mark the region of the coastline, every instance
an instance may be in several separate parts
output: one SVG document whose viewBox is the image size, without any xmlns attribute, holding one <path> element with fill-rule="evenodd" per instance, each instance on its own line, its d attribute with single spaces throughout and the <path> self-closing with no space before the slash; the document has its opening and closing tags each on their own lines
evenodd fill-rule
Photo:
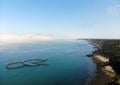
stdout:
<svg viewBox="0 0 120 85">
<path fill-rule="evenodd" d="M 89 80 L 86 85 L 111 85 L 111 83 L 113 83 L 115 79 L 116 75 L 116 72 L 111 68 L 113 67 L 109 65 L 110 59 L 105 57 L 105 56 L 102 55 L 98 53 L 100 49 L 101 51 L 102 47 L 102 43 L 105 41 L 103 40 L 100 42 L 96 41 L 98 42 L 95 41 L 94 43 L 94 40 L 87 40 L 88 42 L 94 46 L 94 48 L 95 48 L 97 49 L 93 51 L 92 54 L 88 54 L 87 56 L 91 58 L 96 65 L 95 76 L 94 78 Z"/>
<path fill-rule="evenodd" d="M 103 67 L 107 64 L 102 62 L 98 59 L 96 57 L 95 59 L 94 53 L 93 56 L 92 54 L 90 58 L 92 58 L 94 63 L 96 64 L 96 67 L 95 76 L 92 80 L 91 78 L 91 82 L 90 80 L 86 85 L 108 85 L 108 83 L 110 83 L 114 80 L 114 76 L 112 76 L 106 73 L 103 69 Z"/>
</svg>

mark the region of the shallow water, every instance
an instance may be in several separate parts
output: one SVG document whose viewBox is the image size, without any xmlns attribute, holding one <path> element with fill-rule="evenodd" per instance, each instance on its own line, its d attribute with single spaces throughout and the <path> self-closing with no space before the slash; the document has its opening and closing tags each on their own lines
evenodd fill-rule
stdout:
<svg viewBox="0 0 120 85">
<path fill-rule="evenodd" d="M 89 53 L 94 49 L 88 42 L 84 41 L 51 41 L 49 42 L 41 42 L 25 44 L 20 44 L 2 45 L 0 47 L 1 47 L 0 52 L 0 85 L 84 85 L 85 82 L 89 79 L 93 77 L 94 73 L 95 66 L 91 59 L 85 56 Z M 17 69 L 6 69 L 5 66 L 8 63 L 14 61 L 18 61 L 28 59 L 30 58 L 48 58 L 48 61 L 45 62 L 49 64 L 48 66 L 44 66 L 28 67 L 27 66 Z"/>
</svg>

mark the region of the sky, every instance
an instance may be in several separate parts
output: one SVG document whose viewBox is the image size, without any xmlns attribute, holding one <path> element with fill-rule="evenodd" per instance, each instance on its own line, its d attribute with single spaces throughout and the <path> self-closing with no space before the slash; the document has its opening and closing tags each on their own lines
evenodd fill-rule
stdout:
<svg viewBox="0 0 120 85">
<path fill-rule="evenodd" d="M 120 0 L 0 0 L 0 35 L 5 35 L 5 36 L 16 33 L 16 35 L 21 34 L 26 35 L 30 34 L 34 36 L 34 35 L 38 34 L 54 36 L 52 37 L 60 39 L 75 38 L 109 38 L 120 39 Z"/>
</svg>

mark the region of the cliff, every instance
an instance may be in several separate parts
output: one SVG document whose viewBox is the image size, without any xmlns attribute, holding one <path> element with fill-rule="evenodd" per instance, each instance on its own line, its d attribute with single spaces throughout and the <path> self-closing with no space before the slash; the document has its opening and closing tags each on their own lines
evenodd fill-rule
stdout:
<svg viewBox="0 0 120 85">
<path fill-rule="evenodd" d="M 93 54 L 89 55 L 91 56 L 100 55 L 98 56 L 97 57 L 97 58 L 105 61 L 105 58 L 109 60 L 109 62 L 107 62 L 107 65 L 111 66 L 111 67 L 115 72 L 117 74 L 113 82 L 112 82 L 107 85 L 120 85 L 120 75 L 119 77 L 120 73 L 120 40 L 109 40 L 95 39 L 87 39 L 89 42 L 97 48 L 98 49 L 94 51 Z M 105 57 L 100 57 L 100 56 L 104 56 Z"/>
</svg>

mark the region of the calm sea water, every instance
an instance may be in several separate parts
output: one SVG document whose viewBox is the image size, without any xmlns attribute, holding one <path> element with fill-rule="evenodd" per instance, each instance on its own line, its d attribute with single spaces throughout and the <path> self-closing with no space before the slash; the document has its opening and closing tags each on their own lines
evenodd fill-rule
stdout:
<svg viewBox="0 0 120 85">
<path fill-rule="evenodd" d="M 18 44 L 4 45 L 0 45 L 0 85 L 84 85 L 85 81 L 86 82 L 93 77 L 94 74 L 95 66 L 91 59 L 85 56 L 89 53 L 94 49 L 88 42 L 84 41 L 51 41 L 49 42 L 22 44 Z M 19 61 L 21 60 L 28 59 L 31 58 L 48 58 L 48 62 L 47 60 L 46 63 L 50 64 L 47 66 L 25 67 L 17 69 L 6 69 L 5 66 L 8 63 L 14 61 Z"/>
</svg>

